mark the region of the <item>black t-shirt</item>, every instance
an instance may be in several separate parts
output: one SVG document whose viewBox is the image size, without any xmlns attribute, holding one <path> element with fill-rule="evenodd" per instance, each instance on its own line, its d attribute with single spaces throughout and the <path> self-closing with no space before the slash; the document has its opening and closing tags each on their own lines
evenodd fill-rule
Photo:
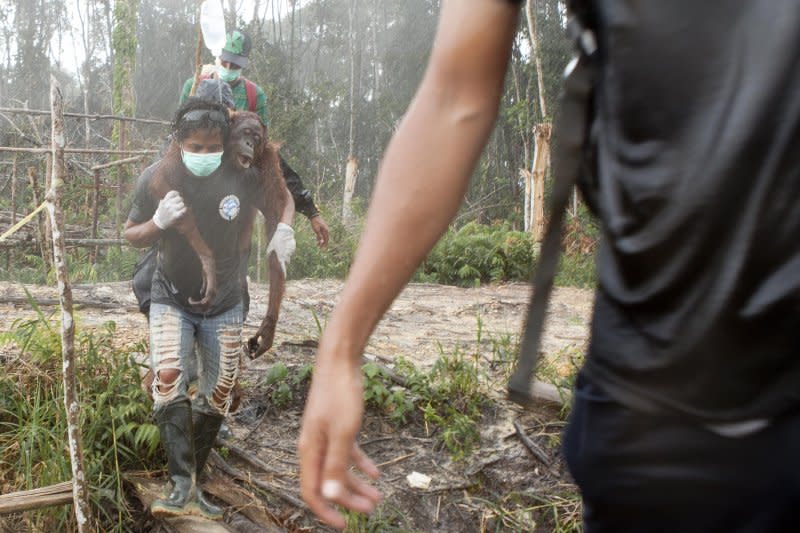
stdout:
<svg viewBox="0 0 800 533">
<path fill-rule="evenodd" d="M 692 0 L 598 0 L 592 3 L 596 11 L 600 69 L 596 96 L 598 208 L 605 236 L 598 260 L 599 287 L 585 372 L 614 398 L 634 407 L 662 412 L 680 412 L 702 420 L 730 421 L 773 416 L 800 407 L 800 52 L 800 10 L 795 0 L 700 2 Z"/>
<path fill-rule="evenodd" d="M 209 176 L 189 179 L 180 192 L 186 204 L 192 208 L 200 233 L 213 253 L 216 264 L 217 295 L 210 308 L 204 314 L 212 316 L 230 309 L 241 301 L 239 236 L 243 230 L 243 213 L 252 208 L 251 200 L 253 192 L 246 179 L 237 173 L 228 172 L 222 167 Z M 154 274 L 152 288 L 152 302 L 178 306 L 190 312 L 197 310 L 187 303 L 189 298 L 199 299 L 202 280 L 200 261 L 185 238 L 173 229 L 167 228 L 159 242 L 158 265 Z M 129 216 L 130 220 L 136 223 L 144 222 L 152 218 L 158 203 L 148 191 L 149 181 L 158 162 L 146 169 L 138 179 L 135 195 Z"/>
</svg>

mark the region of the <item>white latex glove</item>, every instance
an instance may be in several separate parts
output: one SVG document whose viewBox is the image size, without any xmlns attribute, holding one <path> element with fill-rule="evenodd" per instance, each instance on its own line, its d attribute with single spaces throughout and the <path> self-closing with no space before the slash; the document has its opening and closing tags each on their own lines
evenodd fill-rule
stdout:
<svg viewBox="0 0 800 533">
<path fill-rule="evenodd" d="M 267 248 L 267 257 L 273 251 L 275 252 L 285 276 L 286 274 L 286 266 L 289 262 L 292 254 L 294 253 L 296 246 L 296 242 L 294 236 L 294 231 L 291 226 L 283 222 L 279 222 L 272 239 Z"/>
<path fill-rule="evenodd" d="M 174 190 L 170 190 L 160 201 L 152 219 L 156 226 L 164 230 L 171 226 L 186 213 L 186 209 L 183 200 L 179 193 Z"/>
</svg>

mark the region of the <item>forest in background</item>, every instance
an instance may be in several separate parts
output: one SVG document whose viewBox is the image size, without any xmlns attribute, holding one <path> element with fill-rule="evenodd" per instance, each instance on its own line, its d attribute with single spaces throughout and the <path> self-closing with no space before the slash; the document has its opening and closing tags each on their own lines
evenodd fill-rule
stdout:
<svg viewBox="0 0 800 533">
<path fill-rule="evenodd" d="M 431 0 L 225 0 L 226 28 L 242 28 L 252 37 L 251 63 L 243 73 L 267 91 L 271 138 L 282 142 L 282 153 L 303 178 L 335 232 L 330 255 L 317 255 L 309 232 L 299 235 L 296 276 L 341 276 L 346 271 L 358 234 L 358 221 L 369 200 L 381 155 L 421 80 L 434 35 L 440 2 Z M 65 95 L 65 112 L 93 116 L 121 115 L 166 122 L 174 116 L 182 83 L 193 74 L 198 43 L 199 0 L 16 0 L 0 5 L 0 40 L 6 53 L 0 59 L 0 147 L 49 146 L 49 116 L 20 114 L 16 109 L 49 110 L 50 74 L 57 79 Z M 467 223 L 505 223 L 506 231 L 526 231 L 524 173 L 531 169 L 534 147 L 533 126 L 549 122 L 557 107 L 560 77 L 571 50 L 564 33 L 566 11 L 558 0 L 530 0 L 520 21 L 497 125 L 477 169 L 465 201 L 452 229 L 456 232 Z M 119 237 L 119 225 L 124 222 L 135 177 L 156 156 L 144 155 L 130 164 L 102 170 L 98 198 L 92 198 L 93 168 L 127 156 L 123 154 L 68 154 L 68 175 L 64 211 L 76 234 L 90 233 L 92 211 L 96 208 L 99 228 L 91 237 Z M 167 134 L 167 124 L 66 117 L 67 147 L 93 149 L 158 150 Z M 0 205 L 9 223 L 30 212 L 37 196 L 30 173 L 38 175 L 36 186 L 43 188 L 47 177 L 44 154 L 0 151 L 0 185 L 4 192 Z M 135 251 L 105 246 L 90 250 L 75 249 L 73 263 L 83 265 L 78 278 L 110 279 L 131 269 Z M 4 278 L 30 270 L 26 280 L 34 282 L 41 269 L 31 248 L 6 261 Z M 351 209 L 356 220 L 341 226 L 346 163 L 352 157 L 359 165 Z M 481 268 L 472 263 L 463 273 L 467 282 L 492 278 L 472 275 Z M 530 31 L 535 33 L 541 72 L 537 72 Z M 214 60 L 203 47 L 202 63 Z M 436 271 L 433 278 L 448 281 Z"/>
<path fill-rule="evenodd" d="M 134 309 L 127 281 L 110 285 L 86 282 L 129 280 L 139 253 L 119 240 L 136 177 L 162 146 L 184 81 L 196 67 L 199 0 L 10 0 L 0 4 L 0 223 L 2 232 L 40 205 L 52 179 L 50 108 L 51 76 L 65 95 L 66 176 L 59 195 L 64 214 L 69 273 L 80 309 L 76 338 L 56 330 L 52 287 L 64 280 L 63 261 L 53 259 L 48 217 L 40 215 L 0 244 L 0 278 L 4 296 L 0 388 L 0 492 L 7 496 L 26 489 L 62 487 L 69 501 L 76 460 L 65 452 L 66 437 L 83 436 L 90 524 L 104 531 L 152 531 L 154 524 L 134 492 L 135 476 L 156 477 L 165 462 L 139 377 L 142 370 L 138 357 L 147 352 L 144 319 Z M 397 348 L 380 340 L 364 367 L 367 443 L 391 474 L 381 483 L 388 500 L 372 517 L 349 513 L 347 532 L 467 531 L 580 530 L 580 499 L 558 454 L 559 437 L 568 409 L 564 393 L 557 392 L 556 403 L 520 413 L 499 396 L 517 358 L 516 321 L 528 298 L 522 283 L 470 289 L 412 284 L 416 291 L 389 321 Z M 245 29 L 255 44 L 245 76 L 266 88 L 270 110 L 270 133 L 316 198 L 332 229 L 331 246 L 320 252 L 303 217 L 295 223 L 298 248 L 288 272 L 292 278 L 342 278 L 348 271 L 381 156 L 423 74 L 441 2 L 433 0 L 224 0 L 227 27 Z M 416 281 L 469 286 L 498 281 L 527 279 L 538 252 L 532 232 L 530 181 L 535 170 L 534 137 L 556 115 L 560 76 L 571 49 L 564 36 L 565 12 L 559 0 L 528 0 L 521 18 L 498 120 L 458 217 L 415 276 Z M 273 355 L 251 363 L 244 378 L 245 406 L 231 422 L 235 436 L 218 449 L 210 492 L 229 507 L 228 524 L 247 516 L 254 524 L 276 524 L 289 531 L 321 530 L 297 498 L 294 446 L 297 427 L 312 371 L 316 342 L 341 282 L 303 279 L 286 299 L 282 338 Z M 557 329 L 544 343 L 553 360 L 539 374 L 558 391 L 568 391 L 583 354 L 590 292 L 570 288 L 557 290 L 553 307 Z M 593 256 L 598 234 L 583 205 L 573 203 L 557 285 L 593 286 Z M 73 508 L 63 505 L 24 513 L 0 514 L 0 530 L 78 531 Z M 403 482 L 407 470 L 428 468 L 439 464 L 432 492 L 409 492 Z M 349 218 L 344 216 L 347 163 L 356 160 L 359 169 Z M 280 453 L 285 463 L 268 481 L 257 471 Z M 262 282 L 261 254 L 252 254 L 251 275 Z M 450 306 L 433 314 L 444 322 L 431 325 L 430 305 Z M 247 469 L 248 474 L 230 477 L 230 464 Z M 213 60 L 203 48 L 202 63 Z M 253 236 L 261 251 L 267 244 Z"/>
</svg>

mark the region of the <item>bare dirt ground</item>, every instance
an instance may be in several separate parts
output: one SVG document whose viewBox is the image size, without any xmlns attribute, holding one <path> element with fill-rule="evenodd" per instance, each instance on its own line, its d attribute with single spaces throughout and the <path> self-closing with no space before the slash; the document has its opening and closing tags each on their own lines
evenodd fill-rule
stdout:
<svg viewBox="0 0 800 533">
<path fill-rule="evenodd" d="M 530 293 L 527 284 L 503 284 L 470 289 L 413 283 L 400 295 L 378 327 L 367 349 L 368 356 L 391 368 L 394 359 L 401 356 L 422 370 L 430 368 L 443 351 L 477 354 L 485 367 L 493 401 L 482 417 L 480 448 L 464 459 L 456 462 L 438 442 L 436 430 L 417 423 L 399 426 L 380 413 L 368 412 L 360 439 L 365 451 L 383 467 L 379 486 L 385 497 L 380 519 L 352 531 L 422 531 L 439 532 L 484 531 L 567 531 L 580 526 L 580 504 L 557 449 L 566 410 L 547 405 L 525 410 L 502 398 L 508 366 L 496 368 L 497 348 L 516 344 Z M 247 362 L 243 373 L 244 401 L 238 413 L 230 418 L 232 449 L 239 448 L 260 460 L 262 472 L 238 459 L 237 467 L 246 472 L 250 470 L 273 489 L 259 493 L 276 525 L 284 530 L 326 531 L 305 512 L 291 503 L 297 496 L 295 443 L 305 394 L 297 394 L 281 409 L 272 405 L 263 378 L 276 361 L 295 369 L 313 362 L 320 325 L 324 325 L 342 286 L 338 280 L 303 280 L 289 282 L 273 348 L 267 356 Z M 557 287 L 552 298 L 543 345 L 550 377 L 568 376 L 585 348 L 592 303 L 591 291 Z M 119 346 L 136 351 L 147 338 L 147 322 L 138 310 L 128 282 L 74 286 L 72 295 L 79 306 L 76 312 L 78 328 L 94 328 L 109 320 L 115 321 Z M 21 284 L 0 283 L 0 329 L 8 330 L 15 320 L 34 316 Z M 250 317 L 246 325 L 246 335 L 254 332 L 266 306 L 267 286 L 253 284 Z M 533 457 L 515 432 L 514 421 L 546 453 L 547 463 Z M 55 287 L 26 286 L 35 299 L 45 302 L 58 298 Z M 428 489 L 411 488 L 405 476 L 416 471 L 432 478 Z M 236 454 L 226 450 L 232 465 Z"/>
</svg>

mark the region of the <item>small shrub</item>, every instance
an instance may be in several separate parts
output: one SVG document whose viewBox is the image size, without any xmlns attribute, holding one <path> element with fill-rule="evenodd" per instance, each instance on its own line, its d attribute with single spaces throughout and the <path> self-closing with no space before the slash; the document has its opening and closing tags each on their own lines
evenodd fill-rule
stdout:
<svg viewBox="0 0 800 533">
<path fill-rule="evenodd" d="M 423 264 L 416 278 L 422 281 L 429 281 L 466 286 L 474 286 L 484 282 L 519 280 L 527 280 L 535 258 L 533 243 L 529 234 L 510 230 L 507 224 L 487 226 L 471 222 L 457 230 L 449 230 L 434 248 Z"/>
</svg>

